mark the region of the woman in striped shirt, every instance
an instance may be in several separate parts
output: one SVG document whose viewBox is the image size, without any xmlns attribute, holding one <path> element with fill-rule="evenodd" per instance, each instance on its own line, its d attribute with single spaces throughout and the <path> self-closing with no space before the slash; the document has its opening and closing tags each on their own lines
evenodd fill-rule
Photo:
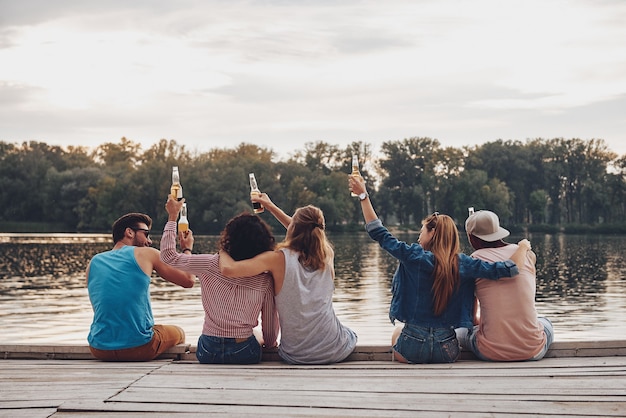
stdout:
<svg viewBox="0 0 626 418">
<path fill-rule="evenodd" d="M 166 263 L 179 269 L 196 275 L 200 279 L 202 300 L 205 316 L 202 334 L 197 341 L 196 357 L 200 363 L 217 364 L 252 364 L 260 362 L 262 355 L 262 346 L 269 348 L 275 347 L 279 330 L 278 316 L 274 300 L 274 287 L 272 276 L 266 272 L 260 272 L 244 279 L 229 279 L 219 272 L 219 254 L 191 254 L 194 240 L 192 231 L 180 232 L 181 253 L 176 252 L 176 221 L 184 200 L 178 201 L 169 196 L 166 206 L 168 220 L 165 226 L 160 246 L 161 259 Z M 219 245 L 221 250 L 238 260 L 248 259 L 260 253 L 273 250 L 275 246 L 275 239 L 268 225 L 257 216 L 249 213 L 243 213 L 231 219 L 222 232 Z M 259 313 L 261 317 L 262 329 L 262 339 L 256 337 L 253 329 L 258 325 Z"/>
</svg>

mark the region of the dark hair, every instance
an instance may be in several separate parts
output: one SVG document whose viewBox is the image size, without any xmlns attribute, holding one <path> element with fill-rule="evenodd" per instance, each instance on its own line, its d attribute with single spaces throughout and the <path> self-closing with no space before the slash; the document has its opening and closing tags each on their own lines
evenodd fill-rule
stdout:
<svg viewBox="0 0 626 418">
<path fill-rule="evenodd" d="M 237 261 L 251 258 L 263 252 L 274 250 L 276 244 L 275 239 L 268 224 L 258 216 L 247 212 L 245 212 L 232 218 L 221 232 L 219 245 L 221 249 L 227 252 L 233 259 Z"/>
<path fill-rule="evenodd" d="M 508 244 L 502 240 L 490 241 L 486 241 L 479 238 L 472 234 L 468 234 L 468 239 L 472 248 L 476 250 L 486 248 L 497 248 L 502 247 Z"/>
<path fill-rule="evenodd" d="M 114 243 L 116 243 L 124 238 L 124 235 L 127 228 L 137 228 L 139 223 L 145 223 L 150 230 L 152 223 L 152 219 L 148 215 L 140 213 L 129 213 L 119 218 L 113 223 L 112 230 L 112 234 Z"/>
</svg>

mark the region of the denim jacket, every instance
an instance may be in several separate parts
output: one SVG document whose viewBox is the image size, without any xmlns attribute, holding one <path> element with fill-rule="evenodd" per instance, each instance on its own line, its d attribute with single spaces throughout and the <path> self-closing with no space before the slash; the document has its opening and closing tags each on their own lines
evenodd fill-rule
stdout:
<svg viewBox="0 0 626 418">
<path fill-rule="evenodd" d="M 460 326 L 471 327 L 467 322 L 472 320 L 467 313 L 461 314 L 462 306 L 468 302 L 474 295 L 475 279 L 480 278 L 495 279 L 515 276 L 519 273 L 517 266 L 510 260 L 502 262 L 491 263 L 472 258 L 464 254 L 459 254 L 460 287 L 452 294 L 445 310 L 439 315 L 434 315 L 432 290 L 434 263 L 435 259 L 432 252 L 424 250 L 422 246 L 417 243 L 410 244 L 400 241 L 392 235 L 379 219 L 367 223 L 365 228 L 372 239 L 378 242 L 381 247 L 394 257 L 400 261 L 392 280 L 392 298 L 389 313 L 390 320 L 394 324 L 396 319 L 404 323 L 425 327 L 440 328 L 456 328 Z"/>
</svg>

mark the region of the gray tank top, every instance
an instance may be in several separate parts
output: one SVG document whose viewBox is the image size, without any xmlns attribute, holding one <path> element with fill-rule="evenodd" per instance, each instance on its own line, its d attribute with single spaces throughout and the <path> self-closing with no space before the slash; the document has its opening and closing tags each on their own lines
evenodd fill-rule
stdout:
<svg viewBox="0 0 626 418">
<path fill-rule="evenodd" d="M 304 268 L 298 261 L 298 253 L 291 250 L 282 248 L 285 258 L 285 275 L 282 289 L 275 299 L 279 316 L 281 332 L 279 354 L 284 361 L 293 364 L 327 364 L 342 361 L 354 350 L 357 342 L 357 334 L 349 328 L 341 324 L 334 311 L 332 301 L 334 286 L 330 265 L 322 270 L 311 271 Z"/>
</svg>

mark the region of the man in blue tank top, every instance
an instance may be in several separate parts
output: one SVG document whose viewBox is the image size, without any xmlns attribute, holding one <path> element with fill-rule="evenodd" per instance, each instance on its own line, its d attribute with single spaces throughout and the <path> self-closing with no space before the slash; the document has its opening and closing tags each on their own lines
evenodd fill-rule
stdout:
<svg viewBox="0 0 626 418">
<path fill-rule="evenodd" d="M 149 236 L 152 220 L 148 215 L 137 213 L 129 213 L 116 220 L 113 225 L 113 237 L 114 245 L 112 250 L 97 254 L 89 262 L 86 272 L 88 291 L 94 314 L 88 337 L 88 341 L 91 353 L 98 359 L 106 361 L 148 361 L 154 359 L 171 347 L 185 342 L 185 334 L 181 327 L 171 325 L 155 325 L 150 302 L 149 289 L 150 279 L 153 271 L 166 280 L 183 287 L 192 288 L 196 277 L 161 262 L 159 250 L 150 246 L 152 242 Z"/>
</svg>

